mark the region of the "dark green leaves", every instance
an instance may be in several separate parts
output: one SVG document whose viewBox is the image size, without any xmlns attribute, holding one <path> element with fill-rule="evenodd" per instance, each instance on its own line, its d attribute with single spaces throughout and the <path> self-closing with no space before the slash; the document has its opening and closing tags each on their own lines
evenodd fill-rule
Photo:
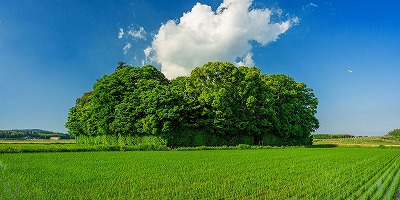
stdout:
<svg viewBox="0 0 400 200">
<path fill-rule="evenodd" d="M 92 91 L 77 99 L 76 106 L 71 108 L 66 125 L 72 135 L 152 135 L 161 136 L 167 139 L 170 145 L 235 145 L 239 143 L 283 145 L 302 145 L 311 143 L 310 133 L 318 129 L 318 120 L 314 117 L 318 102 L 311 89 L 306 87 L 305 83 L 298 83 L 288 76 L 282 75 L 270 75 L 260 74 L 260 70 L 254 67 L 236 67 L 230 63 L 210 62 L 201 67 L 194 69 L 189 77 L 179 77 L 171 81 L 165 78 L 163 74 L 152 66 L 144 66 L 140 68 L 132 67 L 119 63 L 117 70 L 112 74 L 99 79 L 94 85 Z"/>
</svg>

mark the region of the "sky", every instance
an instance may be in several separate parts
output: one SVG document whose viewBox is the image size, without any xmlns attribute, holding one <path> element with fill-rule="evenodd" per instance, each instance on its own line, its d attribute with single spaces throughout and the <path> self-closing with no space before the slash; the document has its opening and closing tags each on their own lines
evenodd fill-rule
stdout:
<svg viewBox="0 0 400 200">
<path fill-rule="evenodd" d="M 149 64 L 155 66 L 170 79 L 180 76 L 189 75 L 192 69 L 209 61 L 227 61 L 237 65 L 256 66 L 265 74 L 285 74 L 313 89 L 319 103 L 317 116 L 321 126 L 315 133 L 345 133 L 357 135 L 383 135 L 400 126 L 400 20 L 399 3 L 393 0 L 376 2 L 363 1 L 287 0 L 125 0 L 114 1 L 65 0 L 0 0 L 0 130 L 37 128 L 66 133 L 65 123 L 70 109 L 84 92 L 90 91 L 98 78 L 113 72 L 120 61 L 137 67 Z"/>
</svg>

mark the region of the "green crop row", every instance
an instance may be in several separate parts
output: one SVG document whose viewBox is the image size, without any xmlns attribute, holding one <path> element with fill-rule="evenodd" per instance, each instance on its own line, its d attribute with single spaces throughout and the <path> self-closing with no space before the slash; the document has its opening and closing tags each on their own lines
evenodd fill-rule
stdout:
<svg viewBox="0 0 400 200">
<path fill-rule="evenodd" d="M 0 154 L 0 179 L 3 187 L 0 191 L 0 199 L 391 199 L 398 195 L 400 176 L 400 150 L 396 149 L 362 148 L 289 148 L 249 149 L 243 145 L 244 150 L 214 151 L 139 151 L 77 152 L 20 154 Z"/>
<path fill-rule="evenodd" d="M 167 146 L 163 145 L 147 144 L 141 144 L 125 146 L 111 145 L 90 145 L 68 144 L 0 144 L 0 153 L 25 153 L 56 152 L 79 152 L 102 151 L 137 151 L 160 150 L 168 150 Z"/>
</svg>

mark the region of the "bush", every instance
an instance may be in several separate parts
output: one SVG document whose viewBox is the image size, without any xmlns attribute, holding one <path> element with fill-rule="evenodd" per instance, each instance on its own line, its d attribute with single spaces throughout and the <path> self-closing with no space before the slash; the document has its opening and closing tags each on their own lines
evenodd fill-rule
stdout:
<svg viewBox="0 0 400 200">
<path fill-rule="evenodd" d="M 240 144 L 236 146 L 238 147 L 236 148 L 241 149 L 251 149 L 251 146 L 247 144 Z"/>
<path fill-rule="evenodd" d="M 167 141 L 159 136 L 150 135 L 142 136 L 137 135 L 135 136 L 117 134 L 119 135 L 108 135 L 88 136 L 82 135 L 76 136 L 76 144 L 101 145 L 122 146 L 138 145 L 142 144 L 161 145 L 165 146 L 167 142 L 165 142 Z"/>
</svg>

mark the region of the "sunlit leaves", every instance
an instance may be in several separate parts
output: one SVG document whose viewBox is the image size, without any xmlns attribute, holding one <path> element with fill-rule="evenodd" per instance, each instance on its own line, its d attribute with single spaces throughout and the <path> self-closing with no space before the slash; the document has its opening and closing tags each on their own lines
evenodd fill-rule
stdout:
<svg viewBox="0 0 400 200">
<path fill-rule="evenodd" d="M 181 137 L 191 138 L 184 145 L 196 144 L 201 145 L 233 145 L 243 141 L 237 138 L 254 138 L 253 142 L 246 139 L 246 143 L 255 144 L 288 145 L 298 145 L 311 144 L 312 139 L 309 134 L 318 128 L 318 121 L 315 116 L 318 101 L 311 89 L 304 84 L 284 75 L 269 75 L 261 74 L 259 69 L 252 67 L 237 67 L 230 63 L 218 62 L 209 62 L 203 66 L 194 69 L 189 77 L 179 77 L 171 81 L 165 78 L 163 74 L 151 66 L 144 66 L 140 68 L 121 65 L 113 74 L 102 76 L 94 85 L 92 91 L 77 99 L 76 106 L 71 108 L 66 125 L 72 135 L 155 135 L 170 138 L 171 145 Z M 271 137 L 276 142 L 270 143 Z"/>
</svg>

